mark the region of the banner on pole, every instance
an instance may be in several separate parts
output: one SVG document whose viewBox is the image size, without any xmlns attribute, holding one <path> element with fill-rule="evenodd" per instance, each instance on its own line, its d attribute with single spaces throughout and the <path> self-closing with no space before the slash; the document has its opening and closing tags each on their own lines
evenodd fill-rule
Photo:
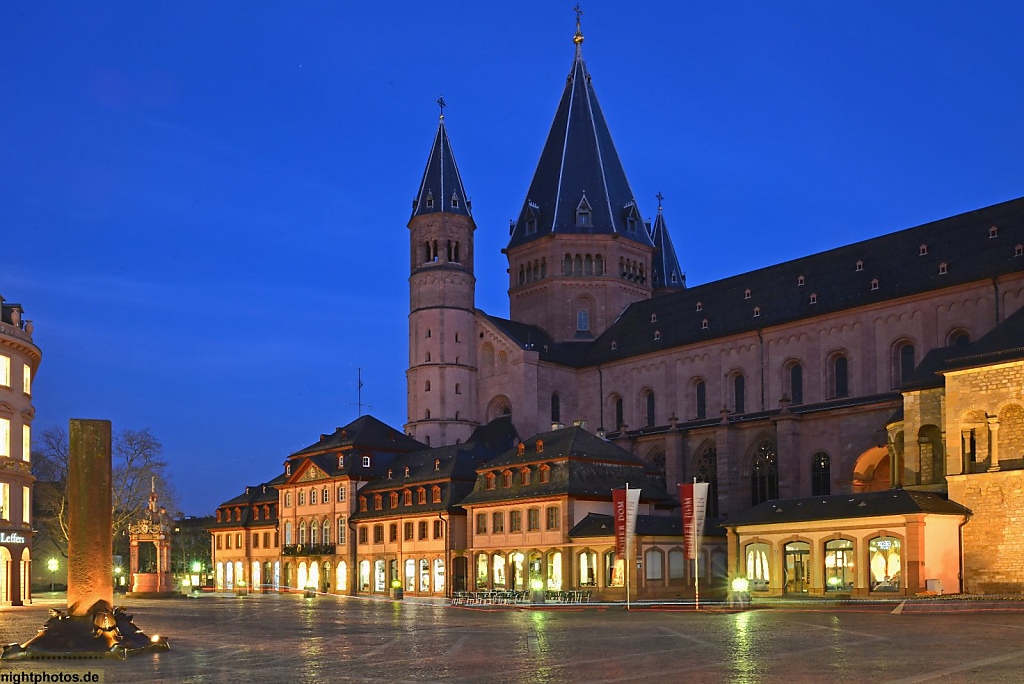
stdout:
<svg viewBox="0 0 1024 684">
<path fill-rule="evenodd" d="M 687 559 L 696 559 L 698 555 L 700 540 L 704 532 L 705 518 L 709 485 L 708 483 L 679 484 L 679 497 L 682 504 L 682 508 L 684 543 Z"/>
<path fill-rule="evenodd" d="M 635 533 L 638 508 L 641 489 L 633 489 L 626 488 L 612 490 L 615 528 L 616 557 L 625 559 L 627 553 L 627 549 L 630 544 Z"/>
</svg>

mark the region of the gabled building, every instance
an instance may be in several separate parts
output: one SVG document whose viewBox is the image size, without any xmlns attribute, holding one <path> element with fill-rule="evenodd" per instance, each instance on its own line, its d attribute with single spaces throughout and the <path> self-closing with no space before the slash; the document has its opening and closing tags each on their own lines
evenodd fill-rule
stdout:
<svg viewBox="0 0 1024 684">
<path fill-rule="evenodd" d="M 613 538 L 599 548 L 570 536 L 570 531 L 591 513 L 612 515 L 612 490 L 627 487 L 641 490 L 639 513 L 645 517 L 657 512 L 666 517 L 679 506 L 645 463 L 627 451 L 576 426 L 538 434 L 478 467 L 474 490 L 461 501 L 469 515 L 469 549 L 472 559 L 473 590 L 527 591 L 536 580 L 549 592 L 573 589 L 588 590 L 605 599 L 625 598 L 625 571 L 633 572 L 636 565 L 616 556 Z"/>
<path fill-rule="evenodd" d="M 397 459 L 383 477 L 367 484 L 358 494 L 358 511 L 352 515 L 357 534 L 357 552 L 358 572 L 356 590 L 360 593 L 385 593 L 397 583 L 408 595 L 444 596 L 467 588 L 467 517 L 462 502 L 474 487 L 477 467 L 516 445 L 518 437 L 510 420 L 506 416 L 477 428 L 464 443 L 406 454 Z"/>
<path fill-rule="evenodd" d="M 281 586 L 281 544 L 279 528 L 279 498 L 276 486 L 285 480 L 282 475 L 273 480 L 246 488 L 244 493 L 218 506 L 213 520 L 207 528 L 211 536 L 211 554 L 215 586 L 218 591 L 258 592 L 278 590 Z"/>
</svg>

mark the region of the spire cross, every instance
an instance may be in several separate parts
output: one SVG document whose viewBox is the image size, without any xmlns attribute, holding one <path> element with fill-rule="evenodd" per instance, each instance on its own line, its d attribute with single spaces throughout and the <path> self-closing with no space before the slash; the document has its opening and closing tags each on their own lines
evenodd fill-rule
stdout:
<svg viewBox="0 0 1024 684">
<path fill-rule="evenodd" d="M 655 197 L 658 201 L 658 208 L 660 212 L 662 209 L 662 201 L 664 198 L 661 192 L 658 192 Z"/>
<path fill-rule="evenodd" d="M 443 109 L 447 106 L 442 95 L 436 101 L 440 108 L 440 120 L 444 119 Z"/>
<path fill-rule="evenodd" d="M 574 7 L 573 10 L 576 14 L 576 32 L 574 36 L 574 41 L 577 45 L 583 42 L 583 35 L 581 29 L 581 17 L 583 12 L 578 2 Z"/>
</svg>

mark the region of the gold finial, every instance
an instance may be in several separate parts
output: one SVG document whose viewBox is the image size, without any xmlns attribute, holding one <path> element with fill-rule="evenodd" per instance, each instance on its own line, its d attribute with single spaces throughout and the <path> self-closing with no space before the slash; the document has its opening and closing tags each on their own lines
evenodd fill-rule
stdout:
<svg viewBox="0 0 1024 684">
<path fill-rule="evenodd" d="M 578 46 L 583 42 L 584 38 L 581 29 L 581 17 L 583 13 L 578 2 L 573 9 L 576 14 L 576 31 L 574 37 L 574 43 Z"/>
<path fill-rule="evenodd" d="M 437 99 L 436 102 L 440 108 L 440 121 L 444 121 L 444 117 L 443 110 L 447 106 L 442 96 Z"/>
</svg>

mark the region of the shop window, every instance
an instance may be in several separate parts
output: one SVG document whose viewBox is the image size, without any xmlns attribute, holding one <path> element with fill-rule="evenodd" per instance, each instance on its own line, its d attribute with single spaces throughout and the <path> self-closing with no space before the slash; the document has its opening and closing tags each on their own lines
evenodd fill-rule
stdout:
<svg viewBox="0 0 1024 684">
<path fill-rule="evenodd" d="M 492 559 L 492 572 L 493 588 L 502 590 L 506 588 L 506 559 L 504 554 L 500 553 L 496 553 Z"/>
<path fill-rule="evenodd" d="M 890 592 L 899 592 L 901 588 L 902 571 L 901 544 L 900 540 L 894 537 L 878 537 L 869 541 L 868 550 L 868 557 L 871 591 Z"/>
<path fill-rule="evenodd" d="M 765 543 L 754 543 L 746 545 L 746 578 L 750 583 L 750 591 L 768 591 L 771 579 L 770 561 L 771 557 L 771 547 Z"/>
<path fill-rule="evenodd" d="M 664 555 L 662 551 L 657 549 L 651 549 L 646 552 L 644 557 L 645 575 L 647 582 L 662 582 L 664 575 L 664 570 L 663 565 Z"/>
<path fill-rule="evenodd" d="M 625 571 L 624 564 L 624 560 L 617 555 L 614 551 L 604 553 L 604 577 L 605 585 L 609 587 L 620 587 L 624 586 Z"/>
<path fill-rule="evenodd" d="M 854 585 L 854 547 L 852 541 L 843 539 L 831 540 L 825 544 L 824 572 L 825 592 L 852 592 Z"/>
<path fill-rule="evenodd" d="M 579 554 L 578 560 L 579 574 L 578 582 L 580 587 L 597 587 L 596 568 L 597 557 L 595 552 L 591 551 L 584 551 Z"/>
</svg>

